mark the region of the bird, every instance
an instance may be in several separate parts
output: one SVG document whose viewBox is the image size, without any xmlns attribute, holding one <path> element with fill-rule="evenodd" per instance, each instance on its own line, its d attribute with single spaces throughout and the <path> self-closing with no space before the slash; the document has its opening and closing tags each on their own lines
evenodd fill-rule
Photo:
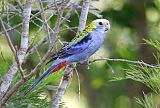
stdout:
<svg viewBox="0 0 160 108">
<path fill-rule="evenodd" d="M 85 27 L 85 29 L 73 38 L 67 45 L 63 47 L 56 53 L 52 55 L 51 56 L 48 61 L 47 64 L 53 61 L 55 61 L 46 72 L 36 80 L 28 89 L 24 94 L 26 95 L 27 94 L 30 92 L 40 83 L 48 76 L 53 73 L 59 70 L 63 67 L 64 67 L 69 64 L 76 63 L 83 61 L 88 58 L 96 52 L 101 46 L 105 39 L 107 33 L 110 29 L 110 24 L 108 20 L 106 19 L 95 19 L 97 20 L 93 20 L 89 25 Z"/>
</svg>

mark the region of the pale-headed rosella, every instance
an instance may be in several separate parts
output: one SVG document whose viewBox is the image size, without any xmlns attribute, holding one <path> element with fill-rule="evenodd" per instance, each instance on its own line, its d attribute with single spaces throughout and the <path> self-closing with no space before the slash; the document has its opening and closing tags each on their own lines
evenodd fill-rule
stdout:
<svg viewBox="0 0 160 108">
<path fill-rule="evenodd" d="M 94 54 L 101 46 L 105 39 L 106 35 L 110 28 L 110 24 L 108 20 L 104 19 L 97 19 L 93 21 L 84 29 L 84 30 L 73 39 L 72 40 L 69 44 L 60 49 L 57 53 L 53 54 L 48 61 L 48 63 L 55 60 L 55 61 L 47 71 L 33 83 L 25 93 L 26 94 L 32 90 L 33 90 L 33 88 L 46 78 L 46 77 L 52 73 L 56 72 L 57 71 L 63 67 L 67 65 L 75 62 L 79 62 L 84 60 Z"/>
</svg>

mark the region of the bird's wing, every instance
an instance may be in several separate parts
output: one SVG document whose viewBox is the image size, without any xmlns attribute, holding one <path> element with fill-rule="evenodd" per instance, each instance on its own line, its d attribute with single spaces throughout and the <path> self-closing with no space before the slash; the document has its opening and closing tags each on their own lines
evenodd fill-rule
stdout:
<svg viewBox="0 0 160 108">
<path fill-rule="evenodd" d="M 76 42 L 68 45 L 59 50 L 58 52 L 52 55 L 47 63 L 48 63 L 58 58 L 62 58 L 67 57 L 71 55 L 79 53 L 85 50 L 92 42 L 92 38 L 91 33 L 87 33 L 89 34 L 80 40 L 79 38 L 79 41 Z"/>
</svg>

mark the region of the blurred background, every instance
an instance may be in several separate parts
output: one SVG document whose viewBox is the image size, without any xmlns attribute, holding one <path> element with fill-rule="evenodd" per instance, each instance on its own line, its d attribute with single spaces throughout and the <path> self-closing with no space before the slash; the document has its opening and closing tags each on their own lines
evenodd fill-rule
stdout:
<svg viewBox="0 0 160 108">
<path fill-rule="evenodd" d="M 91 4 L 100 10 L 100 14 L 105 18 L 109 20 L 111 25 L 111 29 L 107 35 L 106 39 L 103 45 L 99 51 L 91 57 L 91 60 L 98 58 L 104 57 L 111 58 L 118 58 L 132 60 L 141 60 L 149 64 L 153 64 L 157 61 L 154 57 L 155 49 L 144 43 L 146 42 L 142 39 L 151 39 L 155 40 L 160 41 L 160 0 L 96 0 L 91 2 Z M 74 73 L 70 86 L 67 91 L 62 100 L 64 103 L 64 107 L 71 108 L 144 108 L 137 104 L 134 97 L 141 97 L 143 93 L 142 92 L 148 93 L 152 92 L 149 88 L 142 84 L 138 82 L 129 79 L 124 80 L 114 81 L 114 77 L 120 77 L 125 78 L 126 73 L 124 69 L 130 68 L 129 67 L 128 63 L 116 62 L 99 61 L 92 64 L 88 66 L 84 65 L 78 65 L 77 68 L 80 78 L 81 91 L 80 92 L 80 101 L 78 98 L 78 81 L 76 73 Z M 0 77 L 4 76 L 13 62 L 14 58 L 9 48 L 4 36 L 0 35 Z M 26 73 L 33 69 L 39 59 L 35 54 L 28 57 L 23 67 L 26 69 Z M 60 33 L 61 39 L 68 42 L 75 36 L 76 28 L 72 31 L 67 30 Z M 10 31 L 9 34 L 13 36 L 11 36 L 12 41 L 15 45 L 19 46 L 20 40 L 20 34 L 14 31 Z M 78 17 L 76 13 L 69 18 L 70 22 L 65 23 L 70 27 L 74 27 L 78 26 Z M 30 36 L 34 34 L 39 29 L 34 23 L 30 23 Z M 21 17 L 18 16 L 9 21 L 10 25 L 15 25 L 22 21 Z M 87 23 L 88 25 L 92 20 L 97 19 L 97 17 L 89 13 Z M 42 37 L 46 35 L 43 29 L 34 42 L 35 44 Z M 43 55 L 47 49 L 45 45 L 39 47 L 40 55 Z M 54 26 L 56 17 L 52 17 L 49 23 L 53 28 Z M 60 78 L 52 83 L 54 85 L 59 85 Z M 155 94 L 154 98 L 158 101 L 160 97 Z M 42 24 L 38 21 L 34 21 L 39 25 Z M 3 19 L 7 19 L 7 16 L 4 16 Z M 17 30 L 21 31 L 20 26 Z M 15 1 L 9 1 L 13 3 Z M 80 13 L 80 11 L 77 12 Z"/>
</svg>

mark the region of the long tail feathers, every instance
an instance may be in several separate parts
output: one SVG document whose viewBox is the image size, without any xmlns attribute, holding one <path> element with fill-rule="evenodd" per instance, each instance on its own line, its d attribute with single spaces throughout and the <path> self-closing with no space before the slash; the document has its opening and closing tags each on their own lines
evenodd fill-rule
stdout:
<svg viewBox="0 0 160 108">
<path fill-rule="evenodd" d="M 59 60 L 55 62 L 46 72 L 33 83 L 29 88 L 27 88 L 29 89 L 24 92 L 24 96 L 28 94 L 30 92 L 40 83 L 45 79 L 48 75 L 57 71 L 63 67 L 67 65 L 67 61 L 66 60 L 60 61 Z"/>
</svg>

